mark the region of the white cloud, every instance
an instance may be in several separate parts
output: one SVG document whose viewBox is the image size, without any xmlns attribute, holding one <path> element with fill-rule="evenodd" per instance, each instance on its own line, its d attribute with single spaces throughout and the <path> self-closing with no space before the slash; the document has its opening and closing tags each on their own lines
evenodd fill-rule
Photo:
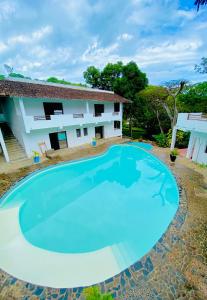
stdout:
<svg viewBox="0 0 207 300">
<path fill-rule="evenodd" d="M 128 41 L 132 40 L 133 39 L 133 35 L 126 33 L 122 33 L 124 34 L 119 35 L 117 39 L 119 40 Z"/>
<path fill-rule="evenodd" d="M 114 43 L 110 45 L 107 47 L 100 47 L 98 41 L 95 41 L 86 49 L 81 57 L 81 60 L 84 62 L 88 62 L 101 66 L 108 60 L 109 61 L 114 61 L 115 58 L 116 60 L 117 55 L 112 54 L 119 48 L 119 44 L 118 43 Z"/>
<path fill-rule="evenodd" d="M 46 26 L 44 27 L 43 27 L 38 30 L 33 32 L 33 33 L 26 35 L 21 34 L 21 35 L 14 36 L 9 38 L 7 42 L 10 46 L 17 44 L 22 44 L 35 43 L 44 38 L 52 32 L 52 27 L 50 26 Z"/>
<path fill-rule="evenodd" d="M 178 10 L 176 13 L 178 17 L 185 18 L 189 20 L 193 20 L 197 15 L 197 14 L 196 10 L 189 10 L 191 11 L 183 10 Z"/>
<path fill-rule="evenodd" d="M 7 51 L 7 45 L 5 43 L 1 42 L 0 43 L 0 53 L 5 51 L 6 49 Z"/>
</svg>

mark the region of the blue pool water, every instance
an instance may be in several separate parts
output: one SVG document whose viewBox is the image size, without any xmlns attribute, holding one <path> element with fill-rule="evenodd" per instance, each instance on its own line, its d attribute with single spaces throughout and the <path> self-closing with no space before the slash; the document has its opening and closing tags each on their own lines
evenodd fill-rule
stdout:
<svg viewBox="0 0 207 300">
<path fill-rule="evenodd" d="M 144 149 L 149 151 L 153 149 L 153 146 L 151 144 L 142 142 L 133 142 L 131 141 L 126 144 L 137 146 Z"/>
<path fill-rule="evenodd" d="M 169 169 L 154 156 L 139 148 L 127 145 L 117 145 L 111 147 L 105 154 L 94 158 L 67 163 L 46 169 L 27 178 L 7 195 L 1 207 L 20 206 L 19 219 L 21 230 L 26 240 L 35 246 L 51 251 L 65 253 L 83 253 L 98 250 L 108 246 L 112 247 L 117 259 L 122 266 L 127 267 L 149 251 L 166 230 L 174 216 L 178 207 L 179 199 L 177 184 Z"/>
</svg>

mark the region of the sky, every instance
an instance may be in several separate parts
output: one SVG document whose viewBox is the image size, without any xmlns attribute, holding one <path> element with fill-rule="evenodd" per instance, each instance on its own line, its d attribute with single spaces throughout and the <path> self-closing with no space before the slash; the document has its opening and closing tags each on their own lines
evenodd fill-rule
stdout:
<svg viewBox="0 0 207 300">
<path fill-rule="evenodd" d="M 32 78 L 44 79 L 53 76 L 73 82 L 84 82 L 83 73 L 88 66 L 94 65 L 101 69 L 109 62 L 114 63 L 118 61 L 128 62 L 134 60 L 141 70 L 146 73 L 151 84 L 159 84 L 171 80 L 184 79 L 194 82 L 206 80 L 206 76 L 196 73 L 194 69 L 195 64 L 200 62 L 201 58 L 207 55 L 207 7 L 203 8 L 198 12 L 193 5 L 194 0 L 54 0 L 0 0 L 0 74 L 6 73 L 3 67 L 5 63 L 13 67 L 15 73 L 21 73 Z"/>
</svg>

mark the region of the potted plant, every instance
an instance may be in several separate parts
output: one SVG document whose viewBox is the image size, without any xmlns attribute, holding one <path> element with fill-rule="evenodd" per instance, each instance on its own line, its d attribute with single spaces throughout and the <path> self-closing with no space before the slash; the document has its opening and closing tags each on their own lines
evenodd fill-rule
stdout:
<svg viewBox="0 0 207 300">
<path fill-rule="evenodd" d="M 177 155 L 178 157 L 178 153 L 177 149 L 173 149 L 170 153 L 170 158 L 172 162 L 175 162 Z"/>
<path fill-rule="evenodd" d="M 92 146 L 94 146 L 95 148 L 96 144 L 96 138 L 93 138 L 92 141 Z"/>
<path fill-rule="evenodd" d="M 35 151 L 33 151 L 34 155 L 33 153 L 33 159 L 34 163 L 39 163 L 40 161 L 40 156 L 39 152 Z"/>
</svg>

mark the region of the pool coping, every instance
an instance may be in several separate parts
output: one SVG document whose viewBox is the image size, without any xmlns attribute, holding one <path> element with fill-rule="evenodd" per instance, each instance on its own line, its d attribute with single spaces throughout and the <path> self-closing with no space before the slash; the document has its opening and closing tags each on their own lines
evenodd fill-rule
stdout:
<svg viewBox="0 0 207 300">
<path fill-rule="evenodd" d="M 169 169 L 173 175 L 177 183 L 179 191 L 179 205 L 176 214 L 163 235 L 148 253 L 135 263 L 120 273 L 102 282 L 94 285 L 99 286 L 102 292 L 107 292 L 111 293 L 114 299 L 118 299 L 120 296 L 125 294 L 127 289 L 135 286 L 137 281 L 146 281 L 159 261 L 169 252 L 171 248 L 180 238 L 180 230 L 185 220 L 187 213 L 187 201 L 185 189 L 183 188 L 181 179 L 178 175 L 174 173 L 172 169 L 155 154 L 144 149 L 141 149 L 149 153 L 157 159 Z M 42 294 L 52 295 L 57 299 L 66 299 L 62 297 L 66 295 L 72 297 L 69 299 L 79 299 L 84 288 L 85 287 L 71 288 L 54 288 L 37 285 L 32 284 L 14 277 L 2 270 L 0 270 L 0 274 L 4 274 L 6 278 L 2 287 L 7 287 L 13 285 L 21 286 L 26 291 L 28 288 L 29 293 L 40 298 Z M 109 148 L 107 150 L 97 155 L 54 164 L 48 167 L 39 169 L 35 171 L 28 172 L 26 176 L 22 177 L 9 188 L 9 191 L 28 176 L 41 172 L 43 170 L 62 164 L 66 164 L 70 162 L 75 162 L 87 159 L 92 159 L 105 154 Z M 8 193 L 8 189 L 2 196 L 1 199 Z M 134 145 L 134 147 L 139 147 Z"/>
</svg>

